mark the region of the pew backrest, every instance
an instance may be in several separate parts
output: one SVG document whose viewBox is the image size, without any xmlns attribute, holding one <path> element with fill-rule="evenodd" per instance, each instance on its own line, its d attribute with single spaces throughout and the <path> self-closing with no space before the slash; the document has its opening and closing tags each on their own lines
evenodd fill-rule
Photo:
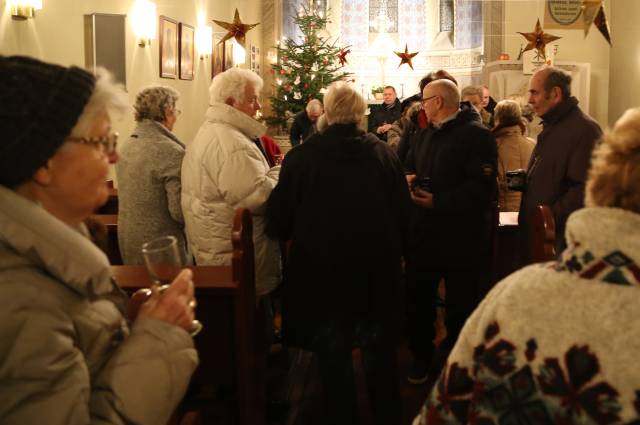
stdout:
<svg viewBox="0 0 640 425">
<path fill-rule="evenodd" d="M 553 214 L 549 206 L 543 205 L 538 205 L 534 212 L 533 219 L 532 233 L 530 236 L 530 258 L 532 263 L 551 261 L 555 259 L 555 240 L 556 236 L 555 225 Z"/>
</svg>

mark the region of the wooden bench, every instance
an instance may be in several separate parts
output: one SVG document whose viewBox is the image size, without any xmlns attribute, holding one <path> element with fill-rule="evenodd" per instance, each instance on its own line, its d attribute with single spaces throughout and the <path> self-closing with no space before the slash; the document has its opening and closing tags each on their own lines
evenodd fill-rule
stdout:
<svg viewBox="0 0 640 425">
<path fill-rule="evenodd" d="M 102 225 L 106 228 L 106 235 L 102 235 L 104 240 L 96 242 L 99 247 L 105 251 L 111 265 L 122 265 L 123 263 L 119 249 L 117 229 L 118 218 L 118 214 L 95 214 L 90 216 L 90 220 L 94 221 Z"/>
<path fill-rule="evenodd" d="M 195 291 L 198 303 L 197 316 L 204 326 L 202 332 L 194 338 L 201 362 L 192 379 L 192 388 L 203 388 L 203 393 L 214 394 L 220 388 L 232 388 L 235 407 L 236 423 L 243 425 L 252 425 L 260 423 L 264 414 L 261 405 L 264 389 L 260 383 L 259 374 L 262 363 L 261 358 L 266 356 L 258 342 L 258 336 L 264 327 L 260 319 L 261 315 L 256 306 L 260 304 L 256 301 L 252 220 L 248 210 L 237 209 L 232 232 L 233 253 L 231 266 L 193 266 Z M 144 266 L 111 266 L 113 275 L 122 288 L 131 293 L 139 289 L 148 287 L 152 284 Z M 208 401 L 197 407 L 202 418 L 210 416 L 213 408 Z"/>
<path fill-rule="evenodd" d="M 554 216 L 549 206 L 543 205 L 539 205 L 536 209 L 533 216 L 532 234 L 530 236 L 530 259 L 532 263 L 551 261 L 555 260 L 556 256 L 555 249 L 555 240 L 556 236 Z"/>
</svg>

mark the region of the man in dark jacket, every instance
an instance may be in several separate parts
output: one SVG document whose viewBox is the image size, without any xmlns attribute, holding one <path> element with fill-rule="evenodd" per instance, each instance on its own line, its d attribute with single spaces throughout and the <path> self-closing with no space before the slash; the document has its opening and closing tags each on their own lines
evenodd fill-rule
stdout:
<svg viewBox="0 0 640 425">
<path fill-rule="evenodd" d="M 596 141 L 603 135 L 599 125 L 579 109 L 577 98 L 570 96 L 571 76 L 558 68 L 550 67 L 541 70 L 534 74 L 530 82 L 529 101 L 538 116 L 542 118 L 543 130 L 539 136 L 528 166 L 526 187 L 522 197 L 519 216 L 523 261 L 527 264 L 529 257 L 529 242 L 534 210 L 539 205 L 547 205 L 552 209 L 555 221 L 556 235 L 556 254 L 559 255 L 566 246 L 564 235 L 565 225 L 568 216 L 574 211 L 583 207 L 586 175 L 590 164 L 591 153 Z"/>
<path fill-rule="evenodd" d="M 305 140 L 316 131 L 315 126 L 316 121 L 324 113 L 322 103 L 317 99 L 311 99 L 307 104 L 305 109 L 294 116 L 294 121 L 290 130 L 290 141 L 292 146 L 295 147 Z"/>
<path fill-rule="evenodd" d="M 497 145 L 491 132 L 476 120 L 477 114 L 468 103 L 460 103 L 460 96 L 455 84 L 447 80 L 436 80 L 426 86 L 423 93 L 423 108 L 430 122 L 407 157 L 407 167 L 416 173 L 408 178 L 414 188 L 411 193 L 415 206 L 410 225 L 409 251 L 407 257 L 407 297 L 409 346 L 415 358 L 408 379 L 411 384 L 422 384 L 430 376 L 435 379 L 448 352 L 455 342 L 464 323 L 476 306 L 482 271 L 487 262 L 490 248 L 491 204 L 496 192 Z M 437 354 L 433 345 L 436 291 L 441 278 L 446 282 L 446 320 L 447 335 Z"/>
<path fill-rule="evenodd" d="M 386 141 L 387 139 L 387 132 L 391 127 L 392 124 L 401 117 L 401 106 L 400 102 L 397 98 L 395 88 L 391 86 L 386 86 L 383 91 L 383 104 L 372 113 L 369 122 L 369 131 L 377 135 L 381 140 Z"/>
</svg>

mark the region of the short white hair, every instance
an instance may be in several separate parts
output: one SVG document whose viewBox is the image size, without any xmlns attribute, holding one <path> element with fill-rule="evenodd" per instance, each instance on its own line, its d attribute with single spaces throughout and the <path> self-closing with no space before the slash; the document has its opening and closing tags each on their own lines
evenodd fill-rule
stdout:
<svg viewBox="0 0 640 425">
<path fill-rule="evenodd" d="M 121 116 L 127 110 L 128 102 L 128 97 L 122 85 L 115 82 L 112 74 L 106 69 L 100 67 L 96 69 L 96 81 L 93 91 L 76 124 L 71 131 L 70 136 L 77 137 L 83 137 L 87 135 L 94 123 L 97 116 L 105 111 L 112 120 L 115 115 Z"/>
<path fill-rule="evenodd" d="M 321 101 L 317 99 L 312 99 L 307 103 L 306 108 L 306 112 L 309 113 L 322 113 L 324 108 Z"/>
<path fill-rule="evenodd" d="M 254 72 L 249 70 L 234 67 L 217 75 L 213 80 L 209 88 L 210 98 L 210 103 L 224 103 L 228 98 L 232 98 L 236 101 L 241 101 L 245 96 L 247 84 L 252 84 L 258 91 L 262 91 L 263 83 L 262 78 Z"/>
<path fill-rule="evenodd" d="M 328 89 L 324 97 L 324 105 L 326 120 L 329 125 L 336 124 L 342 124 L 359 123 L 362 119 L 366 110 L 367 105 L 360 93 L 354 89 L 352 85 L 346 82 L 339 81 L 331 84 Z"/>
</svg>

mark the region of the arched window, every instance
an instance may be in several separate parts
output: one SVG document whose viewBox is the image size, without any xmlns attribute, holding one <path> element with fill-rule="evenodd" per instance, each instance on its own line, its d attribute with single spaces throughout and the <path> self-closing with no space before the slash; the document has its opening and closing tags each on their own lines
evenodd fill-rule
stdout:
<svg viewBox="0 0 640 425">
<path fill-rule="evenodd" d="M 394 33 L 398 32 L 398 0 L 369 0 L 369 33 Z"/>
<path fill-rule="evenodd" d="M 440 0 L 439 17 L 439 32 L 454 32 L 454 0 Z"/>
</svg>

